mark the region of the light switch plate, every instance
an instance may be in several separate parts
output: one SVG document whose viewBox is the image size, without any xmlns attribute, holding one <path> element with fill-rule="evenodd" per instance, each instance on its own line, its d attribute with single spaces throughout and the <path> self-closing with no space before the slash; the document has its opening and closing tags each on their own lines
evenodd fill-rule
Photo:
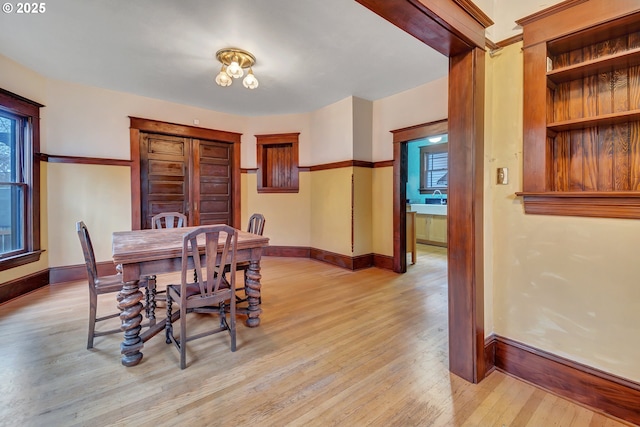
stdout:
<svg viewBox="0 0 640 427">
<path fill-rule="evenodd" d="M 508 168 L 503 167 L 501 168 L 497 168 L 497 184 L 505 185 L 508 184 Z"/>
</svg>

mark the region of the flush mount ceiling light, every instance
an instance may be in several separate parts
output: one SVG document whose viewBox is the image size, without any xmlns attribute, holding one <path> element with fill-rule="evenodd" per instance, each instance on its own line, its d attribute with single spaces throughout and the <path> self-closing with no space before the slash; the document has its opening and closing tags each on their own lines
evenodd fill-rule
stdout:
<svg viewBox="0 0 640 427">
<path fill-rule="evenodd" d="M 215 80 L 218 85 L 223 87 L 230 86 L 235 78 L 240 78 L 244 76 L 244 69 L 249 68 L 248 72 L 246 76 L 243 80 L 243 85 L 249 89 L 254 89 L 258 87 L 258 79 L 253 75 L 252 67 L 256 61 L 254 56 L 249 52 L 241 49 L 233 48 L 220 49 L 216 54 L 216 59 L 222 63 L 222 67 L 220 73 L 216 76 Z"/>
</svg>

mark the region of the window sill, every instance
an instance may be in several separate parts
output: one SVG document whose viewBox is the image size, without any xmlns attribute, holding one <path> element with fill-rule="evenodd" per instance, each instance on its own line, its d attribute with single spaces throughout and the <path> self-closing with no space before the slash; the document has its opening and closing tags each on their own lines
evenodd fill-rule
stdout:
<svg viewBox="0 0 640 427">
<path fill-rule="evenodd" d="M 4 271 L 13 268 L 31 263 L 36 262 L 40 259 L 40 255 L 45 251 L 43 250 L 39 250 L 31 252 L 24 253 L 17 255 L 4 259 L 0 259 L 0 271 Z"/>
<path fill-rule="evenodd" d="M 615 191 L 617 192 L 519 192 L 515 195 L 523 197 L 525 213 L 530 214 L 592 217 L 611 218 L 640 219 L 640 192 Z"/>
</svg>

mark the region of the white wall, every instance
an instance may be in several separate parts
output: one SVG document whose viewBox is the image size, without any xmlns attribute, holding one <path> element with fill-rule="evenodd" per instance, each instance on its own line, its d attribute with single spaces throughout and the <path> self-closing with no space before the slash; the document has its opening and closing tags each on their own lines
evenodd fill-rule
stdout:
<svg viewBox="0 0 640 427">
<path fill-rule="evenodd" d="M 392 135 L 390 131 L 393 130 L 448 118 L 448 76 L 412 89 L 373 102 L 373 136 L 372 151 L 373 161 L 393 160 Z"/>
<path fill-rule="evenodd" d="M 512 0 L 474 0 L 475 4 L 494 21 L 494 24 L 487 29 L 486 34 L 489 39 L 494 42 L 499 42 L 522 33 L 522 28 L 515 23 L 515 21 L 541 10 L 552 6 L 564 0 L 540 0 L 536 1 Z"/>
<path fill-rule="evenodd" d="M 359 98 L 353 96 L 353 160 L 372 161 L 372 151 L 373 111 L 373 102 Z"/>
<path fill-rule="evenodd" d="M 352 96 L 322 108 L 311 113 L 311 156 L 314 165 L 323 164 L 353 159 L 353 107 Z"/>
<path fill-rule="evenodd" d="M 514 194 L 522 189 L 522 107 L 524 102 L 522 79 L 523 63 L 522 42 L 503 49 L 500 54 L 489 60 L 492 86 L 488 136 L 486 142 L 487 158 L 485 166 L 491 173 L 489 214 L 493 224 L 490 233 L 484 233 L 491 247 L 491 263 L 484 266 L 493 272 L 493 294 L 484 294 L 494 299 L 487 306 L 493 305 L 494 331 L 498 334 L 631 380 L 640 381 L 640 341 L 637 337 L 640 320 L 640 264 L 637 259 L 638 236 L 640 224 L 637 220 L 590 218 L 525 214 L 521 198 Z M 506 186 L 493 184 L 496 167 L 508 167 L 510 183 Z"/>
</svg>

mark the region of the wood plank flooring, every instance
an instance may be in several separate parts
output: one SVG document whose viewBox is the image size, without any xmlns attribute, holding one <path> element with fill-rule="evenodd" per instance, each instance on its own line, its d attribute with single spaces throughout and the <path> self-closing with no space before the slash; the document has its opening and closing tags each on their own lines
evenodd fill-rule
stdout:
<svg viewBox="0 0 640 427">
<path fill-rule="evenodd" d="M 255 329 L 238 326 L 238 350 L 230 353 L 228 334 L 219 334 L 190 343 L 187 355 L 188 369 L 179 370 L 177 351 L 158 335 L 145 345 L 142 364 L 128 369 L 120 365 L 120 334 L 96 338 L 94 350 L 85 350 L 89 296 L 84 281 L 50 286 L 0 306 L 0 426 L 134 425 L 138 426 L 189 425 L 228 426 L 534 426 L 620 426 L 625 425 L 496 371 L 477 386 L 448 373 L 446 249 L 419 245 L 419 261 L 404 276 L 374 268 L 351 272 L 314 260 L 290 258 L 265 258 L 262 263 L 263 305 L 262 324 Z M 107 295 L 100 298 L 99 314 L 115 309 L 115 296 Z M 193 315 L 188 319 L 199 327 L 214 321 L 207 315 Z M 175 274 L 160 277 L 161 284 L 176 279 Z"/>
</svg>

